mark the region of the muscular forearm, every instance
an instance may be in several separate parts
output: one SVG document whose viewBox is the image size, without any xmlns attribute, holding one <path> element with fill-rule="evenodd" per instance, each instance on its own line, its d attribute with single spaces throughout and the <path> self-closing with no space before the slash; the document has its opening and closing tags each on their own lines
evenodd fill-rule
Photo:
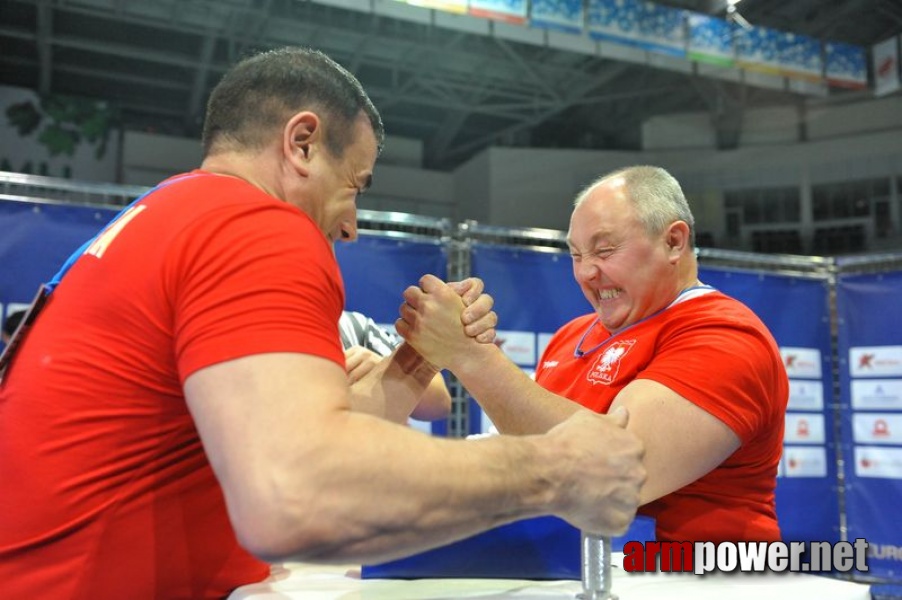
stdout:
<svg viewBox="0 0 902 600">
<path fill-rule="evenodd" d="M 384 359 L 366 375 L 351 386 L 351 406 L 356 411 L 382 417 L 397 423 L 404 423 L 420 402 L 423 395 L 432 385 L 439 371 L 423 359 L 415 350 L 405 343 L 401 345 L 389 356 Z"/>
<path fill-rule="evenodd" d="M 577 404 L 543 389 L 512 362 L 494 345 L 474 344 L 471 351 L 460 353 L 449 367 L 502 433 L 515 434 L 542 433 L 564 420 L 580 408 Z"/>
<path fill-rule="evenodd" d="M 626 412 L 617 420 L 581 412 L 542 436 L 500 436 L 474 441 L 439 439 L 350 409 L 347 399 L 347 373 L 332 361 L 304 354 L 268 353 L 218 363 L 195 372 L 185 381 L 186 398 L 209 460 L 224 493 L 231 521 L 241 544 L 257 556 L 267 560 L 374 561 L 407 554 L 457 539 L 504 522 L 541 514 L 556 514 L 591 533 L 622 534 L 634 513 L 644 475 L 640 462 L 642 449 L 636 438 L 625 431 Z"/>
<path fill-rule="evenodd" d="M 294 509 L 286 511 L 286 503 L 281 503 L 280 522 L 273 527 L 280 539 L 270 541 L 264 558 L 271 560 L 344 561 L 372 561 L 385 560 L 456 540 L 493 526 L 554 510 L 557 501 L 554 463 L 560 466 L 554 445 L 539 444 L 534 436 L 470 441 L 431 438 L 361 414 L 348 413 L 329 428 L 328 445 L 319 459 L 306 465 L 299 493 L 285 498 Z M 361 445 L 360 440 L 380 440 L 376 445 Z M 282 481 L 298 481 L 286 473 Z"/>
<path fill-rule="evenodd" d="M 422 394 L 417 405 L 410 416 L 415 419 L 423 421 L 433 421 L 445 418 L 450 414 L 452 400 L 444 378 L 441 373 L 436 373 Z"/>
</svg>

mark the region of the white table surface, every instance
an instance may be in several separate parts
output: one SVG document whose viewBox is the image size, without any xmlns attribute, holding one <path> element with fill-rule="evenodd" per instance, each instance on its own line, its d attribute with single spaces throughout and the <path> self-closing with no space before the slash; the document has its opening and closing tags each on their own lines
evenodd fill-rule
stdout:
<svg viewBox="0 0 902 600">
<path fill-rule="evenodd" d="M 580 581 L 542 581 L 495 579 L 423 579 L 417 580 L 359 579 L 359 568 L 290 563 L 274 569 L 273 576 L 267 581 L 240 587 L 229 596 L 229 600 L 273 600 L 277 599 L 332 600 L 444 600 L 473 598 L 490 599 L 546 600 L 550 599 L 571 600 L 583 590 Z M 812 574 L 771 573 L 767 574 L 717 573 L 698 576 L 688 573 L 627 573 L 618 567 L 623 556 L 612 556 L 612 592 L 622 600 L 809 600 L 870 600 L 869 586 Z"/>
</svg>

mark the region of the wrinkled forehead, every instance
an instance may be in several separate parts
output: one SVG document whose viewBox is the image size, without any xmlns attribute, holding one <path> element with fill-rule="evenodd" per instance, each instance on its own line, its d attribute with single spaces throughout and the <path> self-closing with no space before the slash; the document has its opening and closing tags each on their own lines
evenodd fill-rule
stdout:
<svg viewBox="0 0 902 600">
<path fill-rule="evenodd" d="M 584 200 L 572 213 L 567 234 L 567 242 L 571 249 L 586 251 L 601 244 L 606 246 L 622 244 L 626 239 L 647 236 L 648 233 L 635 206 L 622 191 L 622 186 L 615 185 L 610 187 L 600 187 L 586 196 Z"/>
</svg>

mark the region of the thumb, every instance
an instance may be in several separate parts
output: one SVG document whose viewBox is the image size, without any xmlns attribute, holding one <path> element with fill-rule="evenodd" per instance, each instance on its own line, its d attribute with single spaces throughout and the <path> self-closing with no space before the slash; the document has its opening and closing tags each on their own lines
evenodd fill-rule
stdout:
<svg viewBox="0 0 902 600">
<path fill-rule="evenodd" d="M 629 413 L 626 407 L 622 406 L 619 406 L 611 412 L 608 415 L 613 424 L 624 429 L 627 425 L 629 420 Z"/>
</svg>

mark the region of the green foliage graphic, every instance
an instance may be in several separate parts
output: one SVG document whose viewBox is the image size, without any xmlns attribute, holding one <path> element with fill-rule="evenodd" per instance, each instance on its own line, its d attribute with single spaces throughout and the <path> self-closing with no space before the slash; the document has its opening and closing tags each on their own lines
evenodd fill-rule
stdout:
<svg viewBox="0 0 902 600">
<path fill-rule="evenodd" d="M 51 157 L 62 155 L 73 156 L 78 145 L 82 140 L 95 147 L 95 157 L 99 160 L 105 155 L 109 136 L 115 121 L 115 112 L 108 103 L 61 95 L 49 95 L 41 97 L 37 107 L 31 100 L 10 105 L 5 111 L 9 125 L 16 129 L 21 137 L 28 137 L 37 131 L 37 139 L 48 151 Z"/>
<path fill-rule="evenodd" d="M 31 134 L 38 126 L 42 118 L 40 113 L 31 102 L 24 102 L 11 105 L 6 110 L 9 125 L 15 128 L 21 137 L 25 137 Z"/>
</svg>

